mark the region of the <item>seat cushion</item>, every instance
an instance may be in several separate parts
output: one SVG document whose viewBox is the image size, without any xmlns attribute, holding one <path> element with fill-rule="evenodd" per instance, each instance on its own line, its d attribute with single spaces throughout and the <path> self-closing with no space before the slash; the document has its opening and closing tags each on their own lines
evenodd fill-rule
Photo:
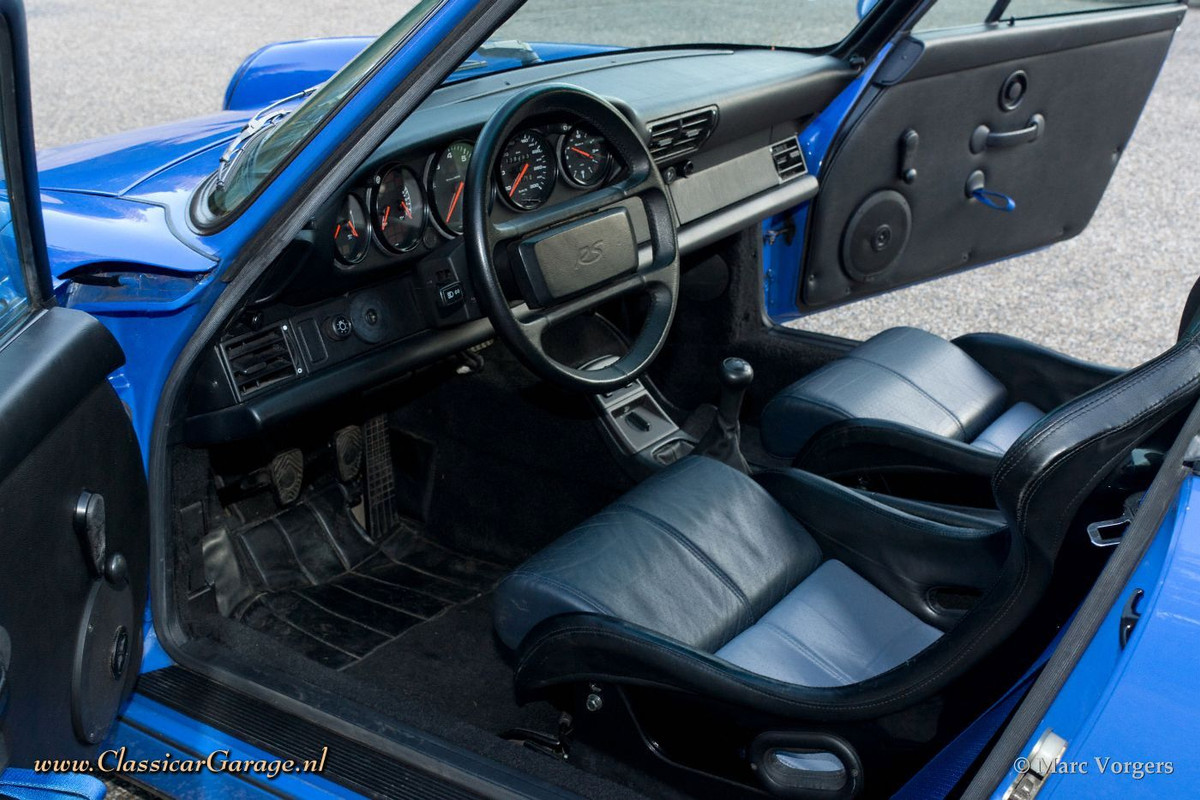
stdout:
<svg viewBox="0 0 1200 800">
<path fill-rule="evenodd" d="M 850 419 L 884 420 L 914 427 L 933 434 L 969 443 L 1005 410 L 1006 390 L 1000 382 L 955 345 L 935 335 L 915 328 L 894 328 L 876 335 L 843 357 L 811 373 L 776 395 L 765 408 L 761 419 L 763 444 L 775 455 L 794 458 L 815 433 L 829 424 Z"/>
<path fill-rule="evenodd" d="M 1020 402 L 1010 408 L 994 421 L 971 442 L 972 446 L 1001 454 L 1005 453 L 1018 438 L 1044 416 L 1044 412 L 1029 403 Z"/>
<path fill-rule="evenodd" d="M 816 568 L 822 558 L 818 547 L 802 526 L 751 478 L 710 458 L 692 457 L 681 461 L 642 483 L 613 505 L 538 553 L 503 580 L 495 593 L 495 626 L 500 639 L 515 649 L 538 622 L 562 613 L 591 612 L 621 618 L 711 653 L 757 620 Z"/>
<path fill-rule="evenodd" d="M 840 686 L 860 682 L 900 665 L 937 640 L 942 632 L 927 625 L 840 561 L 826 561 L 756 623 L 721 648 L 716 655 L 747 670 L 788 683 L 813 687 Z"/>
</svg>

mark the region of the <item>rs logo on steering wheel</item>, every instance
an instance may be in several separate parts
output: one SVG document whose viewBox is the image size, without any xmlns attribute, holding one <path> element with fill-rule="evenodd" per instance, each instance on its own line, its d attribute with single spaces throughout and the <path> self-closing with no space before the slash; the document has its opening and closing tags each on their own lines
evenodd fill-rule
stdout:
<svg viewBox="0 0 1200 800">
<path fill-rule="evenodd" d="M 601 259 L 603 255 L 603 248 L 604 244 L 603 240 L 597 240 L 591 244 L 580 248 L 577 264 L 581 266 L 587 266 L 595 263 Z"/>
</svg>

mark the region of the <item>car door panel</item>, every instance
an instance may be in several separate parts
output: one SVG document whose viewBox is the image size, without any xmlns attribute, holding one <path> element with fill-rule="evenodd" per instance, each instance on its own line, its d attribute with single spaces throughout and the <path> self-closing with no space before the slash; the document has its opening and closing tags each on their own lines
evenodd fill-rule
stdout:
<svg viewBox="0 0 1200 800">
<path fill-rule="evenodd" d="M 136 677 L 140 660 L 149 563 L 148 501 L 145 471 L 131 421 L 108 378 L 125 360 L 112 334 L 95 317 L 56 306 L 51 290 L 34 155 L 23 5 L 19 0 L 0 0 L 0 275 L 4 276 L 6 300 L 0 306 L 0 776 L 8 766 L 31 768 L 38 759 L 87 759 L 107 734 Z"/>
<path fill-rule="evenodd" d="M 1169 5 L 954 29 L 900 42 L 847 122 L 822 173 L 822 190 L 813 207 L 799 301 L 802 310 L 824 307 L 986 263 L 1070 238 L 1084 229 L 1094 213 L 1147 100 L 1185 8 Z M 980 187 L 1000 194 L 973 198 L 969 189 Z M 1003 206 L 1010 197 L 1015 207 L 1009 212 L 984 204 Z M 1016 83 L 1015 102 L 1001 95 Z"/>
<path fill-rule="evenodd" d="M 80 312 L 52 307 L 33 318 L 0 352 L 0 623 L 10 640 L 6 679 L 10 695 L 0 725 L 13 766 L 29 766 L 34 758 L 84 757 L 105 735 L 121 701 L 128 695 L 138 670 L 148 565 L 146 479 L 128 414 L 108 382 L 107 374 L 124 361 L 120 350 L 110 333 L 95 319 Z M 81 497 L 103 497 L 102 513 L 92 504 L 93 529 L 102 515 L 104 532 L 88 534 L 80 522 L 89 515 L 76 509 Z M 125 561 L 124 575 L 116 574 L 109 562 L 118 556 Z"/>
</svg>

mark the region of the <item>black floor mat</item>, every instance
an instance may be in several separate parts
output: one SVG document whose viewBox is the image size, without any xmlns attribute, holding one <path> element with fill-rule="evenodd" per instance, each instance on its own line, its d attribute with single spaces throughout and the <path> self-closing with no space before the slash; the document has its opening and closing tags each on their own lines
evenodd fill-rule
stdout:
<svg viewBox="0 0 1200 800">
<path fill-rule="evenodd" d="M 323 583 L 258 595 L 237 615 L 245 624 L 276 639 L 307 658 L 331 668 L 344 669 L 399 638 L 410 629 L 492 589 L 506 571 L 504 567 L 454 553 L 424 539 L 411 540 L 396 556 L 382 550 L 353 568 Z"/>
</svg>

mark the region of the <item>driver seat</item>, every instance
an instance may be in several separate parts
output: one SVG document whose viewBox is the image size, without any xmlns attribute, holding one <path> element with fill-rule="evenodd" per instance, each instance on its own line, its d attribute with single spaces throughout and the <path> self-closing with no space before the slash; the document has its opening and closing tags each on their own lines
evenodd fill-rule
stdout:
<svg viewBox="0 0 1200 800">
<path fill-rule="evenodd" d="M 518 701 L 550 698 L 566 709 L 628 708 L 643 740 L 655 742 L 656 756 L 730 781 L 769 773 L 747 768 L 764 741 L 807 742 L 826 737 L 819 749 L 840 753 L 848 775 L 859 757 L 867 766 L 892 764 L 929 733 L 936 700 L 1022 625 L 1022 645 L 987 670 L 1024 665 L 1040 648 L 1036 630 L 1056 613 L 1031 615 L 1050 585 L 1060 551 L 1093 552 L 1079 525 L 1119 507 L 1125 497 L 1107 489 L 1107 480 L 1139 443 L 1178 420 L 1200 395 L 1200 326 L 1196 326 L 1171 350 L 1047 414 L 1006 450 L 991 482 L 1003 522 L 992 526 L 948 507 L 910 503 L 901 508 L 798 469 L 769 471 L 752 478 L 706 457 L 689 457 L 646 481 L 605 510 L 541 551 L 505 578 L 495 593 L 494 625 L 499 639 L 516 653 L 515 681 Z M 583 702 L 607 690 L 625 702 Z M 1078 580 L 1087 570 L 1065 570 L 1060 581 Z M 969 701 L 987 702 L 976 690 L 965 694 Z M 709 720 L 698 733 L 700 708 Z"/>
</svg>

